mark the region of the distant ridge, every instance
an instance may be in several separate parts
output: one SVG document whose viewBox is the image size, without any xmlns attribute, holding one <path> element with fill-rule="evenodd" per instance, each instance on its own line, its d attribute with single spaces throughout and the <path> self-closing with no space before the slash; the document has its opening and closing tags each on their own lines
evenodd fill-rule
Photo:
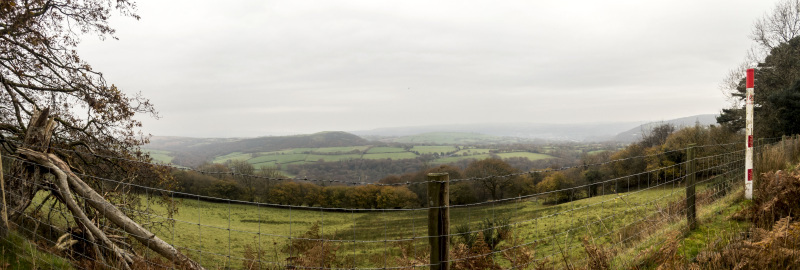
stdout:
<svg viewBox="0 0 800 270">
<path fill-rule="evenodd" d="M 718 114 L 704 114 L 702 115 L 697 115 L 669 120 L 646 123 L 620 133 L 613 137 L 613 141 L 629 143 L 638 141 L 642 139 L 642 133 L 650 131 L 657 126 L 664 124 L 671 124 L 678 128 L 692 126 L 699 123 L 701 126 L 716 125 L 717 123 L 716 118 Z"/>
<path fill-rule="evenodd" d="M 237 152 L 250 153 L 275 151 L 292 148 L 313 148 L 368 145 L 369 141 L 358 136 L 346 132 L 336 131 L 329 131 L 305 135 L 259 137 L 253 138 L 201 138 L 179 137 L 153 137 L 150 144 L 143 147 L 149 149 L 169 151 L 175 153 L 174 163 L 185 166 L 196 166 L 211 160 L 212 157 Z"/>
<path fill-rule="evenodd" d="M 610 139 L 620 132 L 645 122 L 614 122 L 612 123 L 557 124 L 529 123 L 495 123 L 473 124 L 447 124 L 432 126 L 417 126 L 381 128 L 369 130 L 351 131 L 351 133 L 368 138 L 381 137 L 404 137 L 435 133 L 465 133 L 478 134 L 499 137 L 509 137 L 555 141 L 605 141 Z"/>
<path fill-rule="evenodd" d="M 508 123 L 461 125 L 447 125 L 387 128 L 352 132 L 330 131 L 304 135 L 282 136 L 270 136 L 251 138 L 203 138 L 155 136 L 148 145 L 142 146 L 146 150 L 158 150 L 159 155 L 164 155 L 175 164 L 192 167 L 211 161 L 215 157 L 237 152 L 244 153 L 270 152 L 296 148 L 313 148 L 363 146 L 384 143 L 459 145 L 534 143 L 565 142 L 592 142 L 615 141 L 628 143 L 640 140 L 642 131 L 648 131 L 659 124 L 667 123 L 680 127 L 690 126 L 695 124 L 706 125 L 716 124 L 716 114 L 705 114 L 642 124 L 642 122 L 632 123 L 556 124 Z"/>
</svg>

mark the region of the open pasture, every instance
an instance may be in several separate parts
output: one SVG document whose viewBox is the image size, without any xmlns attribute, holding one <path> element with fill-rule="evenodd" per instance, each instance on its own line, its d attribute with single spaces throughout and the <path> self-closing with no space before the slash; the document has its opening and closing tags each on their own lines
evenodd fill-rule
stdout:
<svg viewBox="0 0 800 270">
<path fill-rule="evenodd" d="M 169 151 L 162 150 L 146 149 L 142 149 L 142 151 L 149 153 L 150 156 L 155 162 L 167 164 L 171 163 L 174 158 L 171 152 Z"/>
<path fill-rule="evenodd" d="M 337 249 L 337 255 L 352 262 L 355 267 L 389 267 L 398 266 L 394 258 L 401 256 L 400 244 L 411 242 L 414 252 L 422 252 L 428 248 L 427 233 L 427 209 L 379 209 L 361 212 L 333 212 L 303 207 L 279 208 L 256 204 L 216 203 L 184 198 L 179 200 L 180 209 L 175 218 L 174 226 L 161 234 L 164 239 L 181 247 L 194 258 L 208 266 L 241 268 L 245 250 L 259 248 L 267 254 L 261 260 L 282 264 L 288 256 L 298 256 L 287 249 L 290 237 L 302 237 L 315 223 L 320 226 L 321 233 L 331 247 Z M 457 227 L 467 225 L 474 231 L 483 221 L 508 219 L 511 230 L 524 243 L 537 243 L 529 246 L 536 250 L 537 257 L 552 256 L 559 252 L 559 246 L 579 246 L 584 235 L 595 235 L 595 241 L 608 242 L 614 235 L 609 230 L 619 229 L 681 198 L 685 189 L 678 185 L 669 184 L 650 189 L 626 193 L 608 194 L 558 205 L 543 205 L 544 196 L 484 204 L 479 206 L 451 208 L 451 233 L 457 233 Z M 165 208 L 158 204 L 151 204 L 156 212 L 165 212 Z M 577 249 L 569 251 L 577 256 L 582 250 Z M 454 240 L 460 241 L 457 235 Z"/>
<path fill-rule="evenodd" d="M 278 151 L 251 153 L 236 152 L 216 157 L 212 162 L 223 163 L 229 160 L 244 160 L 253 165 L 257 169 L 261 166 L 274 166 L 281 165 L 283 170 L 287 164 L 301 164 L 321 162 L 335 162 L 344 160 L 363 159 L 377 160 L 382 159 L 390 159 L 394 160 L 413 159 L 425 154 L 439 154 L 440 157 L 432 161 L 433 164 L 444 164 L 453 163 L 463 160 L 490 158 L 494 148 L 467 148 L 456 151 L 456 146 L 450 145 L 428 145 L 424 146 L 414 146 L 409 149 L 400 147 L 370 146 L 355 146 L 312 148 L 300 148 L 286 149 Z M 551 155 L 519 151 L 515 152 L 499 153 L 496 155 L 502 158 L 523 157 L 532 160 L 554 158 Z M 157 157 L 165 159 L 170 157 L 165 155 L 161 155 Z M 442 152 L 447 154 L 441 157 Z M 449 155 L 446 153 L 454 153 Z"/>
<path fill-rule="evenodd" d="M 421 154 L 448 153 L 455 151 L 457 148 L 454 146 L 444 145 L 446 146 L 415 146 L 411 148 L 412 153 L 413 152 L 417 152 Z"/>
</svg>

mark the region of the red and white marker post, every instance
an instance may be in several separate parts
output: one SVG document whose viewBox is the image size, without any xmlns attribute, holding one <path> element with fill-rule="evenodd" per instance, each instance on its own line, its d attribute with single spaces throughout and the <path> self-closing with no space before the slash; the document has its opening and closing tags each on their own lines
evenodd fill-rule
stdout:
<svg viewBox="0 0 800 270">
<path fill-rule="evenodd" d="M 753 116 L 754 94 L 754 69 L 747 69 L 746 86 L 746 140 L 745 163 L 745 195 L 746 199 L 752 200 L 753 194 L 753 181 L 754 177 L 753 172 L 753 148 L 754 144 L 753 129 Z"/>
</svg>

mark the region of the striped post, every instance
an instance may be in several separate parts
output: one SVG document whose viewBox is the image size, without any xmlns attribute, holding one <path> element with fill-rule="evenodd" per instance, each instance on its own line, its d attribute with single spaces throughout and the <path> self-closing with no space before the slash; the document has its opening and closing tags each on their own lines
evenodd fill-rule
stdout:
<svg viewBox="0 0 800 270">
<path fill-rule="evenodd" d="M 754 142 L 753 133 L 753 115 L 754 93 L 754 69 L 747 69 L 746 86 L 746 141 L 745 164 L 745 195 L 746 199 L 751 200 L 753 196 L 753 146 Z"/>
</svg>

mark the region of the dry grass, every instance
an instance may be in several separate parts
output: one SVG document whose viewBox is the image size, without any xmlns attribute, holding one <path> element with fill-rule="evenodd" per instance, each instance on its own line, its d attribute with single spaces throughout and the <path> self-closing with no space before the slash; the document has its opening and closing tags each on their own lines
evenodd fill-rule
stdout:
<svg viewBox="0 0 800 270">
<path fill-rule="evenodd" d="M 791 171 L 779 171 L 762 174 L 756 182 L 755 186 L 758 196 L 755 196 L 753 206 L 737 214 L 737 218 L 750 221 L 754 223 L 756 227 L 769 229 L 776 221 L 788 216 L 797 215 L 800 211 L 800 203 L 797 202 L 800 197 L 800 173 L 796 169 Z"/>
<path fill-rule="evenodd" d="M 757 179 L 755 188 L 758 195 L 749 206 L 728 217 L 729 220 L 743 220 L 753 225 L 749 230 L 735 232 L 724 230 L 706 240 L 706 248 L 702 250 L 693 258 L 684 258 L 682 252 L 686 252 L 686 247 L 680 246 L 687 243 L 680 229 L 672 230 L 661 237 L 660 244 L 654 244 L 639 252 L 629 265 L 623 267 L 630 269 L 797 269 L 800 264 L 800 222 L 793 220 L 792 216 L 800 212 L 800 173 L 795 168 L 790 170 L 764 173 Z M 597 256 L 597 247 L 585 242 L 585 246 L 590 258 L 601 258 L 596 260 L 590 260 L 588 267 L 592 269 L 604 269 L 605 261 L 603 256 Z M 762 166 L 776 166 L 786 159 L 773 152 L 773 161 L 762 163 Z M 698 203 L 705 204 L 712 200 L 712 194 L 699 194 Z M 673 205 L 666 208 L 665 212 L 672 213 L 672 209 L 682 209 Z M 790 158 L 788 153 L 786 158 Z"/>
<path fill-rule="evenodd" d="M 704 269 L 796 269 L 800 264 L 800 222 L 791 222 L 792 218 L 787 216 L 781 219 L 772 226 L 772 230 L 767 230 L 755 227 L 749 240 L 738 241 L 734 242 L 719 252 L 710 251 L 699 254 L 695 265 Z"/>
<path fill-rule="evenodd" d="M 754 224 L 753 229 L 747 234 L 728 245 L 720 251 L 706 251 L 698 255 L 696 264 L 703 268 L 726 269 L 796 269 L 800 263 L 800 222 L 792 222 L 792 216 L 800 212 L 800 205 L 797 201 L 800 197 L 800 173 L 795 168 L 787 172 L 781 171 L 762 174 L 756 183 L 756 188 L 760 194 L 753 201 L 753 205 L 736 214 L 734 218 L 747 220 Z"/>
</svg>

